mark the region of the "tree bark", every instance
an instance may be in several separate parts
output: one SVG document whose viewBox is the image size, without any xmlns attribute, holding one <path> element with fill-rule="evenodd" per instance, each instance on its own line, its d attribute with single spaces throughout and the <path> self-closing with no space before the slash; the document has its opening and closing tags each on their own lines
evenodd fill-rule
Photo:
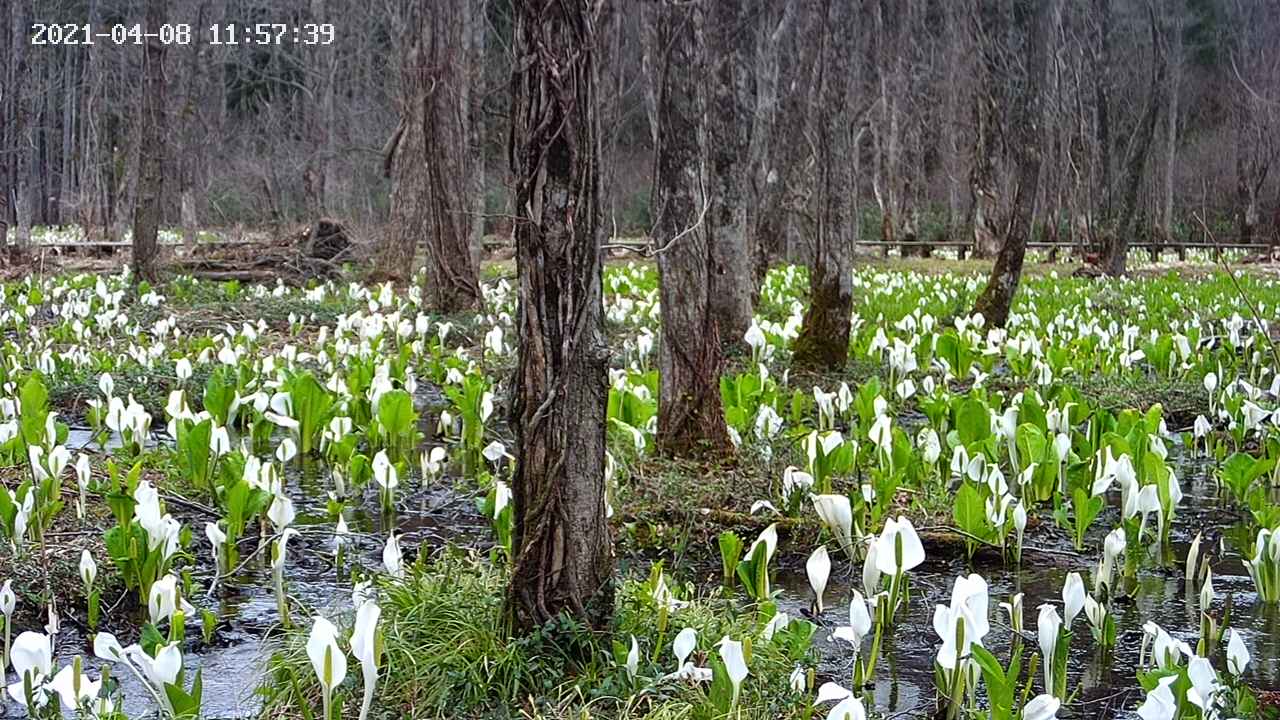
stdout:
<svg viewBox="0 0 1280 720">
<path fill-rule="evenodd" d="M 1007 231 L 987 284 L 975 303 L 974 313 L 981 313 L 990 326 L 1003 327 L 1008 319 L 1010 308 L 1020 280 L 1027 244 L 1032 231 L 1034 206 L 1036 201 L 1042 157 L 1040 128 L 1043 124 L 1043 95 L 1050 52 L 1046 46 L 1049 41 L 1048 24 L 1050 13 L 1058 11 L 1043 0 L 1013 0 L 1011 33 L 997 33 L 990 27 L 984 35 L 994 45 L 1002 35 L 1016 46 L 1006 49 L 988 46 L 989 68 L 988 77 L 1011 93 L 1008 133 L 1017 170 L 1017 179 Z"/>
<path fill-rule="evenodd" d="M 517 458 L 513 480 L 515 562 L 508 594 L 508 608 L 515 630 L 526 633 L 567 612 L 597 630 L 606 628 L 613 609 L 613 558 L 611 532 L 605 517 L 605 460 L 608 350 L 603 336 L 602 271 L 600 254 L 599 135 L 596 101 L 596 31 L 600 4 L 583 0 L 524 0 L 515 4 L 510 153 L 515 192 L 520 341 L 511 412 Z"/>
<path fill-rule="evenodd" d="M 461 10 L 462 22 L 462 61 L 460 96 L 460 102 L 465 114 L 466 184 L 465 197 L 471 201 L 465 218 L 474 267 L 479 268 L 484 254 L 484 236 L 486 209 L 486 140 L 484 104 L 485 86 L 486 0 L 464 0 Z"/>
<path fill-rule="evenodd" d="M 331 44 L 316 44 L 308 47 L 309 61 L 306 68 L 309 72 L 306 113 L 307 134 L 310 146 L 303 172 L 303 186 L 307 212 L 313 222 L 333 211 L 335 143 L 335 94 L 336 54 Z M 309 0 L 308 15 L 310 23 L 332 22 L 327 0 Z"/>
<path fill-rule="evenodd" d="M 147 0 L 145 12 L 146 33 L 151 36 L 144 45 L 142 81 L 139 179 L 134 211 L 132 249 L 132 266 L 135 279 L 154 281 L 156 277 L 155 261 L 158 253 L 158 233 L 162 215 L 164 177 L 165 117 L 165 83 L 163 65 L 165 46 L 158 38 L 160 26 L 166 22 L 166 0 Z"/>
<path fill-rule="evenodd" d="M 33 59 L 29 54 L 27 33 L 31 18 L 28 12 L 29 4 L 19 2 L 10 4 L 8 33 L 10 49 L 6 81 L 9 116 L 6 120 L 8 141 L 4 151 L 7 174 L 4 191 L 14 223 L 14 245 L 4 248 L 11 263 L 21 262 L 29 249 L 34 211 L 31 177 L 36 160 L 33 150 L 35 146 L 35 124 L 31 119 Z"/>
<path fill-rule="evenodd" d="M 747 15 L 743 0 L 716 0 L 711 9 L 711 56 L 715 66 L 710 74 L 712 90 L 708 121 L 711 206 L 708 218 L 708 233 L 711 252 L 710 311 L 718 327 L 723 344 L 727 347 L 744 346 L 744 335 L 752 320 L 755 280 L 747 221 L 747 185 L 750 169 L 749 161 L 750 127 L 746 103 L 750 95 L 747 59 L 752 54 L 753 34 L 747 27 Z"/>
<path fill-rule="evenodd" d="M 994 155 L 998 152 L 995 128 L 998 109 L 987 93 L 978 93 L 974 100 L 974 115 L 976 122 L 974 156 L 969 178 L 970 182 L 973 252 L 975 257 L 992 257 L 1000 251 L 1002 233 L 997 222 L 1000 206 L 996 192 Z"/>
<path fill-rule="evenodd" d="M 753 273 L 751 301 L 753 307 L 758 302 L 761 289 L 769 268 L 771 236 L 783 224 L 779 222 L 781 188 L 779 180 L 782 175 L 777 168 L 776 148 L 777 122 L 780 112 L 778 93 L 780 85 L 782 44 L 795 15 L 794 4 L 788 0 L 764 0 L 754 47 L 754 70 L 755 102 L 752 114 L 748 158 L 750 168 L 751 192 L 747 208 L 747 223 L 750 234 Z"/>
<path fill-rule="evenodd" d="M 719 378 L 723 363 L 719 329 L 712 305 L 714 256 L 707 221 L 709 211 L 706 127 L 704 12 L 700 3 L 663 3 L 657 8 L 656 31 L 651 35 L 656 41 L 657 154 L 652 206 L 657 214 L 653 240 L 657 246 L 662 324 L 659 364 L 660 383 L 657 442 L 661 450 L 675 456 L 727 453 L 731 448 L 720 397 Z"/>
<path fill-rule="evenodd" d="M 470 183 L 468 178 L 466 118 L 467 108 L 458 89 L 467 83 L 458 59 L 462 41 L 458 7 L 469 0 L 442 0 L 424 9 L 410 3 L 406 10 L 408 38 L 403 41 L 401 76 L 401 122 L 387 148 L 385 157 L 392 182 L 390 226 L 380 252 L 379 267 L 387 277 L 405 280 L 412 272 L 418 241 L 424 241 L 426 266 L 424 295 L 430 308 L 447 314 L 479 306 L 480 297 L 476 259 L 471 247 L 470 205 L 466 198 Z"/>
<path fill-rule="evenodd" d="M 1183 23 L 1180 15 L 1176 15 L 1170 37 L 1170 54 L 1167 90 L 1167 110 L 1165 118 L 1165 161 L 1161 192 L 1159 239 L 1161 243 L 1173 243 L 1175 188 L 1175 171 L 1177 159 L 1180 90 L 1183 60 L 1183 47 L 1182 43 Z"/>
<path fill-rule="evenodd" d="M 1104 228 L 1109 228 L 1112 212 L 1112 148 L 1110 120 L 1110 89 L 1112 21 L 1111 0 L 1093 0 L 1095 16 L 1098 28 L 1098 37 L 1093 69 L 1095 77 L 1095 95 L 1097 162 L 1100 174 L 1097 192 L 1102 196 L 1096 201 L 1099 217 L 1094 222 Z"/>
<path fill-rule="evenodd" d="M 1119 215 L 1106 249 L 1103 265 L 1104 272 L 1113 277 L 1125 274 L 1127 257 L 1138 203 L 1138 195 L 1158 121 L 1165 92 L 1166 55 L 1163 48 L 1163 39 L 1154 9 L 1149 6 L 1152 46 L 1152 77 L 1147 105 L 1139 120 L 1125 158 L 1123 180 L 1124 184 Z"/>
<path fill-rule="evenodd" d="M 793 366 L 801 368 L 840 371 L 847 363 L 852 299 L 851 250 L 853 215 L 850 199 L 850 176 L 846 168 L 852 161 L 852 120 L 850 84 L 853 73 L 852 64 L 854 19 L 841 1 L 826 0 L 819 62 L 820 96 L 825 115 L 817 121 L 815 211 L 817 230 L 810 268 L 810 302 L 793 349 Z"/>
</svg>

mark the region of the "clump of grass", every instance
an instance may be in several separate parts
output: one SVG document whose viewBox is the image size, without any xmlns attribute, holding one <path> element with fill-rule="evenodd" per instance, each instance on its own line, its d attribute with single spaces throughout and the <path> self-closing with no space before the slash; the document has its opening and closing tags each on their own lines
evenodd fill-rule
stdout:
<svg viewBox="0 0 1280 720">
<path fill-rule="evenodd" d="M 503 607 L 507 573 L 478 558 L 453 552 L 415 566 L 402 582 L 380 581 L 378 586 L 386 651 L 371 718 L 710 718 L 720 715 L 712 707 L 707 688 L 658 679 L 676 669 L 670 643 L 684 626 L 698 630 L 698 651 L 692 659 L 705 668 L 713 645 L 723 636 L 752 641 L 751 675 L 744 684 L 739 709 L 741 718 L 800 717 L 808 698 L 788 689 L 788 677 L 797 662 L 814 663 L 807 645 L 759 639 L 768 615 L 757 608 L 717 597 L 695 600 L 671 614 L 665 627 L 658 628 L 658 613 L 644 582 L 620 580 L 613 629 L 608 633 L 593 632 L 570 619 L 561 619 L 525 637 L 512 638 L 505 629 Z M 305 651 L 309 622 L 287 633 L 283 648 L 273 656 L 263 688 L 263 718 L 306 718 L 319 707 L 319 690 Z M 351 659 L 346 681 L 339 689 L 345 717 L 356 718 L 361 690 L 358 665 Z M 633 680 L 619 662 L 634 634 L 640 649 L 640 664 Z"/>
</svg>

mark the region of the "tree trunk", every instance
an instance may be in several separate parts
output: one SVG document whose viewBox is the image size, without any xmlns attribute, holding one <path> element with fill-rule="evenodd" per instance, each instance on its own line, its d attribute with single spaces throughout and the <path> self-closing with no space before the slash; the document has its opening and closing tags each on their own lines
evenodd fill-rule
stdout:
<svg viewBox="0 0 1280 720">
<path fill-rule="evenodd" d="M 1266 174 L 1259 180 L 1253 163 L 1245 159 L 1243 149 L 1237 161 L 1237 201 L 1239 206 L 1237 227 L 1239 236 L 1238 242 L 1242 244 L 1253 244 L 1261 217 L 1259 209 L 1259 193 Z"/>
<path fill-rule="evenodd" d="M 310 150 L 303 171 L 303 186 L 307 212 L 312 223 L 333 211 L 334 190 L 335 90 L 336 54 L 332 44 L 317 44 L 307 47 L 309 57 L 306 66 L 311 76 L 308 81 L 307 103 L 305 113 Z M 326 23 L 332 21 L 327 0 L 309 0 L 308 15 L 310 23 Z"/>
<path fill-rule="evenodd" d="M 750 40 L 754 36 L 745 29 L 748 18 L 742 0 L 718 0 L 712 5 L 711 54 L 716 66 L 710 74 L 712 90 L 708 121 L 711 206 L 708 218 L 708 233 L 711 252 L 710 310 L 725 346 L 742 346 L 744 335 L 752 320 L 755 280 L 747 221 L 747 183 L 749 175 L 749 114 L 746 102 L 750 94 L 747 60 L 751 53 Z"/>
<path fill-rule="evenodd" d="M 7 144 L 2 148 L 6 172 L 1 190 L 5 195 L 15 230 L 14 244 L 4 248 L 10 262 L 19 263 L 29 248 L 34 210 L 29 183 L 32 165 L 36 162 L 31 150 L 34 146 L 34 124 L 30 116 L 30 105 L 32 65 L 27 34 L 29 27 L 28 3 L 14 2 L 7 11 L 9 52 L 7 59 L 6 78 L 7 91 L 2 93 L 8 103 L 8 115 L 5 119 Z"/>
<path fill-rule="evenodd" d="M 1040 130 L 1043 124 L 1043 94 L 1050 53 L 1046 45 L 1050 41 L 1047 26 L 1050 13 L 1058 11 L 1042 0 L 1015 0 L 1012 17 L 1012 32 L 1004 33 L 989 27 L 984 35 L 992 45 L 987 47 L 989 81 L 1008 89 L 1010 119 L 1008 132 L 1017 169 L 1017 181 L 1006 235 L 987 284 L 975 303 L 974 313 L 981 313 L 990 326 L 1003 327 L 1007 321 L 1022 270 L 1026 248 L 1033 228 L 1033 213 L 1037 195 L 1042 155 Z M 999 50 L 1000 37 L 1006 37 L 1014 47 Z M 1009 58 L 1021 58 L 1020 63 Z"/>
<path fill-rule="evenodd" d="M 1163 48 L 1163 39 L 1154 10 L 1150 9 L 1150 20 L 1152 40 L 1152 75 L 1148 103 L 1136 129 L 1125 160 L 1123 193 L 1121 197 L 1120 213 L 1106 249 L 1103 268 L 1109 276 L 1125 275 L 1127 255 L 1134 228 L 1133 223 L 1137 211 L 1138 195 L 1158 121 L 1165 88 L 1166 58 Z"/>
<path fill-rule="evenodd" d="M 992 257 L 1000 251 L 1002 233 L 999 228 L 998 217 L 1000 206 L 996 192 L 994 155 L 997 151 L 996 130 L 998 108 L 986 93 L 978 93 L 974 100 L 974 114 L 976 122 L 974 155 L 969 177 L 972 213 L 973 253 L 975 257 Z"/>
<path fill-rule="evenodd" d="M 487 35 L 485 19 L 487 0 L 464 0 L 461 9 L 462 29 L 461 77 L 465 79 L 460 84 L 460 101 L 465 113 L 466 183 L 465 197 L 471 201 L 465 219 L 474 267 L 479 268 L 483 257 L 486 204 L 486 140 L 484 107 L 485 87 L 485 44 Z"/>
<path fill-rule="evenodd" d="M 753 254 L 752 262 L 753 278 L 750 286 L 752 307 L 756 304 L 770 264 L 769 233 L 765 229 L 778 226 L 777 217 L 781 209 L 777 199 L 781 194 L 775 149 L 778 144 L 775 139 L 779 110 L 780 59 L 782 42 L 794 16 L 794 4 L 788 1 L 766 0 L 760 18 L 754 48 L 754 106 L 751 116 L 751 127 L 748 151 L 751 192 L 747 208 L 747 223 L 750 234 L 749 246 Z"/>
<path fill-rule="evenodd" d="M 1095 221 L 1104 228 L 1109 228 L 1112 214 L 1112 148 L 1110 120 L 1110 86 L 1112 19 L 1111 0 L 1093 0 L 1095 17 L 1098 27 L 1097 53 L 1094 59 L 1095 91 L 1097 162 L 1100 173 L 1098 191 L 1101 196 L 1097 201 L 1099 218 Z"/>
<path fill-rule="evenodd" d="M 810 302 L 793 349 L 793 366 L 808 369 L 840 371 L 847 363 L 852 299 L 851 242 L 853 217 L 848 167 L 852 162 L 852 120 L 850 84 L 853 73 L 852 63 L 854 18 L 842 2 L 830 0 L 825 4 L 819 64 L 820 100 L 826 116 L 817 119 L 815 202 L 814 215 L 818 224 L 810 267 Z"/>
<path fill-rule="evenodd" d="M 706 221 L 709 210 L 706 138 L 705 57 L 703 8 L 697 3 L 678 5 L 663 2 L 657 11 L 656 46 L 657 133 L 658 142 L 653 207 L 656 214 L 654 241 L 657 246 L 662 324 L 659 365 L 660 384 L 657 441 L 663 451 L 676 456 L 725 453 L 731 449 L 720 398 L 719 379 L 723 363 L 719 331 L 712 305 L 714 255 Z"/>
<path fill-rule="evenodd" d="M 145 22 L 149 38 L 144 46 L 141 109 L 139 179 L 134 211 L 132 249 L 132 267 L 136 279 L 154 281 L 156 277 L 155 262 L 158 251 L 158 234 L 162 213 L 164 175 L 165 119 L 165 84 L 163 68 L 165 45 L 158 40 L 159 29 L 166 21 L 166 0 L 146 0 Z"/>
<path fill-rule="evenodd" d="M 1175 171 L 1177 159 L 1177 150 L 1180 89 L 1183 59 L 1182 40 L 1183 27 L 1180 15 L 1175 17 L 1170 39 L 1170 67 L 1167 90 L 1168 105 L 1165 121 L 1165 160 L 1162 190 L 1162 200 L 1160 209 L 1159 240 L 1163 243 L 1173 243 Z"/>
<path fill-rule="evenodd" d="M 517 458 L 513 480 L 515 561 L 508 593 L 508 610 L 516 630 L 527 633 L 566 612 L 596 629 L 606 629 L 613 607 L 613 558 L 611 533 L 605 517 L 605 461 L 608 350 L 604 342 L 602 295 L 595 50 L 598 5 L 581 1 L 527 0 L 515 4 L 510 152 L 515 193 L 520 342 L 511 413 Z"/>
<path fill-rule="evenodd" d="M 402 68 L 402 120 L 388 148 L 386 158 L 392 182 L 390 226 L 379 257 L 380 268 L 389 278 L 404 279 L 411 273 L 418 240 L 425 242 L 426 269 L 424 295 L 430 308 L 447 314 L 478 306 L 480 299 L 477 268 L 471 246 L 470 206 L 466 198 L 469 186 L 465 124 L 466 111 L 459 88 L 466 84 L 458 58 L 462 29 L 456 11 L 463 0 L 443 0 L 425 9 L 409 7 L 410 20 L 405 26 L 411 36 L 404 41 Z"/>
</svg>

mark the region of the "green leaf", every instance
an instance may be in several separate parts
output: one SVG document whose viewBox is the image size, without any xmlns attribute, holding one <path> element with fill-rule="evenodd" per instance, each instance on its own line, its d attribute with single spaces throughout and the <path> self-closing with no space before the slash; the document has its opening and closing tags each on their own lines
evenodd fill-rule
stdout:
<svg viewBox="0 0 1280 720">
<path fill-rule="evenodd" d="M 956 495 L 953 515 L 958 527 L 965 532 L 984 539 L 988 534 L 988 524 L 985 512 L 984 499 L 980 490 L 967 480 L 963 480 Z"/>
<path fill-rule="evenodd" d="M 742 541 L 733 531 L 724 531 L 719 536 L 718 541 L 722 562 L 723 575 L 726 586 L 731 586 L 739 564 L 743 547 Z"/>
<path fill-rule="evenodd" d="M 956 428 L 962 443 L 967 446 L 986 439 L 990 434 L 990 425 L 988 409 L 985 403 L 974 398 L 967 398 L 959 405 L 956 418 Z"/>
<path fill-rule="evenodd" d="M 711 704 L 722 714 L 728 713 L 731 709 L 733 697 L 733 687 L 724 664 L 717 654 L 712 654 L 709 659 L 712 672 L 712 681 L 709 696 Z"/>
</svg>

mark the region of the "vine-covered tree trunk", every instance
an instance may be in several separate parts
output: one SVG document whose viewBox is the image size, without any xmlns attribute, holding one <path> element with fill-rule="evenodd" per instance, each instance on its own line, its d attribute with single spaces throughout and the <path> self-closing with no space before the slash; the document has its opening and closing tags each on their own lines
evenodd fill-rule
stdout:
<svg viewBox="0 0 1280 720">
<path fill-rule="evenodd" d="M 662 326 L 659 365 L 660 383 L 657 442 L 662 451 L 678 456 L 728 452 L 731 447 L 720 398 L 719 379 L 723 361 L 719 330 L 711 304 L 713 255 L 707 220 L 709 209 L 706 142 L 705 51 L 702 7 L 697 3 L 662 3 L 657 10 L 655 39 L 657 56 L 656 76 L 657 167 L 652 205 L 656 215 L 654 241 L 657 246 Z"/>
<path fill-rule="evenodd" d="M 379 259 L 380 269 L 390 278 L 405 279 L 411 274 L 418 241 L 424 243 L 426 267 L 424 293 L 428 306 L 441 313 L 456 312 L 476 307 L 480 300 L 476 257 L 471 250 L 471 204 L 466 198 L 469 189 L 466 98 L 460 90 L 468 79 L 460 63 L 463 28 L 458 11 L 467 0 L 441 0 L 425 8 L 411 4 L 406 12 L 410 36 L 404 42 L 401 72 L 402 120 L 386 151 L 387 168 L 392 181 L 390 226 Z"/>
<path fill-rule="evenodd" d="M 520 342 L 511 413 L 516 438 L 514 563 L 507 604 L 516 630 L 529 631 L 566 612 L 596 628 L 606 627 L 613 608 L 613 559 L 610 531 L 605 515 L 605 458 L 608 352 L 603 335 L 599 187 L 599 129 L 597 117 L 595 51 L 598 4 L 584 0 L 525 0 L 515 4 L 510 151 L 515 193 Z"/>
<path fill-rule="evenodd" d="M 749 152 L 751 124 L 746 103 L 750 96 L 747 60 L 752 54 L 753 33 L 746 28 L 748 19 L 742 0 L 718 0 L 712 4 L 711 52 L 714 68 L 710 74 L 712 90 L 708 116 L 711 207 L 708 219 L 711 254 L 711 311 L 725 346 L 741 345 L 753 313 L 754 283 L 753 256 L 747 222 L 747 183 L 750 171 Z"/>
<path fill-rule="evenodd" d="M 149 38 L 144 46 L 143 55 L 140 159 L 138 187 L 133 221 L 132 268 L 137 279 L 155 280 L 155 260 L 158 253 L 157 240 L 162 211 L 162 197 L 164 180 L 165 114 L 165 84 L 163 66 L 165 46 L 159 39 L 160 28 L 165 22 L 167 0 L 146 0 L 145 25 Z"/>
<path fill-rule="evenodd" d="M 1046 80 L 1049 52 L 1045 46 L 1049 39 L 1048 29 L 1049 3 L 1038 0 L 1016 0 L 1013 7 L 1011 32 L 993 27 L 985 28 L 984 52 L 988 68 L 988 78 L 1006 88 L 1010 117 L 1007 130 L 1017 170 L 1017 179 L 1007 231 L 987 284 L 975 303 L 974 312 L 982 314 L 990 326 L 1004 327 L 1020 279 L 1027 245 L 1032 231 L 1034 205 L 1037 194 L 1042 158 L 1040 130 L 1043 124 L 1043 90 Z M 1008 42 L 1013 47 L 1000 47 L 1001 42 Z"/>
<path fill-rule="evenodd" d="M 810 303 L 794 345 L 793 366 L 810 369 L 839 370 L 846 365 L 849 341 L 852 298 L 851 246 L 854 215 L 851 203 L 851 178 L 846 168 L 852 161 L 852 116 L 850 90 L 852 69 L 854 18 L 843 2 L 828 2 L 822 28 L 823 38 L 820 59 L 820 99 L 828 114 L 816 122 L 819 136 L 816 144 L 815 213 L 817 228 L 813 255 L 810 265 Z"/>
</svg>

